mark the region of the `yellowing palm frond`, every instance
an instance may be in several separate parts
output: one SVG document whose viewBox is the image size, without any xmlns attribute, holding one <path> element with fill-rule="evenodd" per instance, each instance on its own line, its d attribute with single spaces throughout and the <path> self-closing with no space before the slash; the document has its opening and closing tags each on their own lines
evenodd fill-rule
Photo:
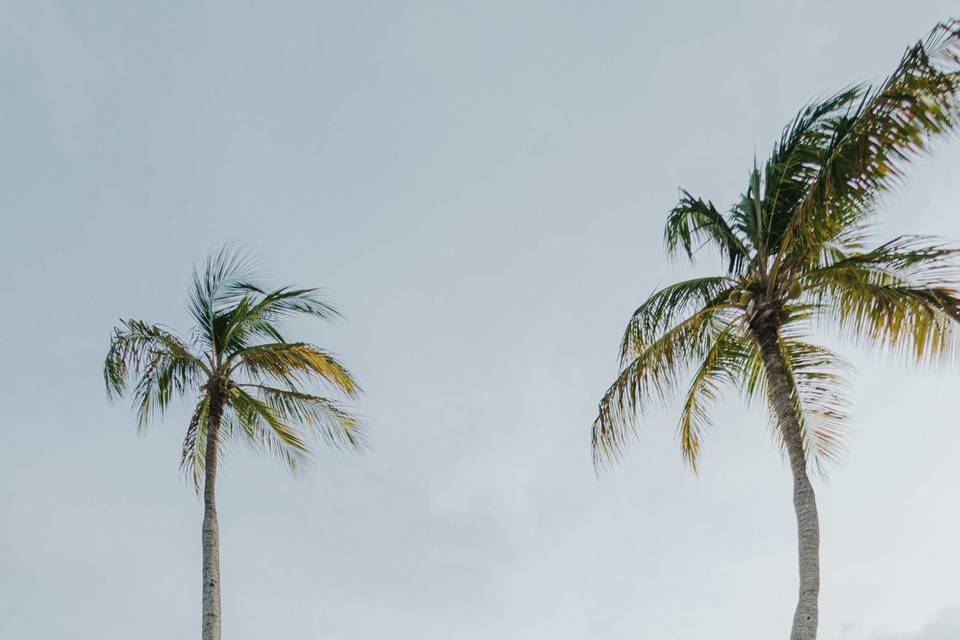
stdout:
<svg viewBox="0 0 960 640">
<path fill-rule="evenodd" d="M 619 457 L 635 425 L 635 416 L 645 408 L 651 399 L 667 400 L 676 386 L 683 371 L 705 356 L 711 345 L 711 332 L 723 321 L 723 315 L 727 308 L 725 304 L 704 307 L 646 343 L 635 357 L 623 367 L 620 374 L 601 399 L 592 431 L 594 457 L 597 464 Z"/>
<path fill-rule="evenodd" d="M 893 352 L 911 356 L 919 361 L 936 360 L 951 356 L 956 334 L 955 324 L 960 318 L 960 298 L 954 288 L 945 284 L 954 280 L 957 270 L 954 261 L 958 250 L 922 237 L 910 236 L 898 238 L 868 252 L 844 256 L 833 263 L 807 273 L 802 279 L 813 300 L 822 305 L 824 316 L 836 324 L 840 331 L 860 341 L 872 342 Z"/>
<path fill-rule="evenodd" d="M 273 381 L 292 388 L 313 378 L 321 380 L 350 397 L 356 397 L 360 392 L 360 388 L 349 371 L 339 361 L 335 356 L 312 345 L 304 343 L 267 343 L 253 346 L 235 353 L 229 362 L 232 371 L 236 371 L 258 381 Z"/>
</svg>

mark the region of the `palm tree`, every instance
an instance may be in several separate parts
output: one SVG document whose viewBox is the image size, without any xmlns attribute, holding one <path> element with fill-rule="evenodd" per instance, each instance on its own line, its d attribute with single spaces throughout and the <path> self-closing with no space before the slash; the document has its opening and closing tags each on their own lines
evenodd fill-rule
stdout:
<svg viewBox="0 0 960 640">
<path fill-rule="evenodd" d="M 187 307 L 196 324 L 191 339 L 185 340 L 167 328 L 127 319 L 115 328 L 103 368 L 109 397 L 118 397 L 130 391 L 141 429 L 159 417 L 175 398 L 186 397 L 197 399 L 182 446 L 181 469 L 191 478 L 198 493 L 203 489 L 202 560 L 202 640 L 220 640 L 221 634 L 219 535 L 215 497 L 217 466 L 225 444 L 239 440 L 278 456 L 290 469 L 298 469 L 311 456 L 307 440 L 298 425 L 306 425 L 328 443 L 347 448 L 362 447 L 364 440 L 357 420 L 336 401 L 312 390 L 320 384 L 354 398 L 360 390 L 352 375 L 331 353 L 304 342 L 288 342 L 281 332 L 279 322 L 298 315 L 330 320 L 340 316 L 332 306 L 321 300 L 316 289 L 281 288 L 267 291 L 252 280 L 248 262 L 226 248 L 209 258 L 202 273 L 195 270 Z"/>
<path fill-rule="evenodd" d="M 955 321 L 960 320 L 960 298 L 948 282 L 955 250 L 924 237 L 900 237 L 868 250 L 868 220 L 883 193 L 901 182 L 907 162 L 930 147 L 931 140 L 955 129 L 960 111 L 960 21 L 939 24 L 925 40 L 908 49 L 894 73 L 878 87 L 856 86 L 804 108 L 783 132 L 765 165 L 752 169 L 744 196 L 723 216 L 711 203 L 682 191 L 680 202 L 668 215 L 664 238 L 669 252 L 682 251 L 690 260 L 702 245 L 712 245 L 723 257 L 723 274 L 686 281 L 655 291 L 632 315 L 621 343 L 621 372 L 603 396 L 591 433 L 595 464 L 617 461 L 635 430 L 638 416 L 651 404 L 668 398 L 686 372 L 693 376 L 683 400 L 678 434 L 684 459 L 696 471 L 704 429 L 710 424 L 708 403 L 716 399 L 723 384 L 732 384 L 749 397 L 766 396 L 775 433 L 791 467 L 799 543 L 799 598 L 791 631 L 792 640 L 811 640 L 817 636 L 819 580 L 819 527 L 815 496 L 807 472 L 836 456 L 845 407 L 839 385 L 844 365 L 831 351 L 806 340 L 812 328 L 826 324 L 863 343 L 873 343 L 927 362 L 946 356 L 955 339 Z"/>
</svg>

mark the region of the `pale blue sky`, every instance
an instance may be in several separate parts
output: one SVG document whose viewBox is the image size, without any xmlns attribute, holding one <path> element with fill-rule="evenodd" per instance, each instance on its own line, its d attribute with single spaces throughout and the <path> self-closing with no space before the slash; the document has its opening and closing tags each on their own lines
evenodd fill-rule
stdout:
<svg viewBox="0 0 960 640">
<path fill-rule="evenodd" d="M 904 47 L 958 7 L 949 1 L 561 2 L 0 2 L 0 236 L 3 427 L 0 431 L 0 638 L 163 640 L 195 636 L 199 627 L 200 505 L 177 474 L 184 408 L 140 438 L 126 407 L 107 405 L 99 372 L 111 327 L 122 316 L 187 327 L 184 297 L 192 264 L 225 241 L 242 243 L 259 255 L 273 281 L 324 286 L 350 319 L 335 326 L 297 325 L 298 334 L 338 351 L 368 391 L 358 408 L 370 424 L 376 450 L 362 457 L 322 451 L 309 478 L 291 479 L 273 461 L 237 451 L 219 483 L 226 639 L 282 637 L 292 640 L 670 639 L 785 637 L 795 598 L 795 534 L 788 477 L 761 413 L 748 411 L 733 394 L 718 408 L 699 478 L 684 469 L 675 441 L 676 407 L 648 419 L 625 464 L 597 479 L 590 464 L 588 431 L 599 395 L 615 373 L 617 338 L 632 308 L 657 285 L 698 270 L 663 258 L 661 226 L 680 185 L 726 206 L 745 186 L 748 170 L 804 101 L 855 81 L 877 79 L 894 67 Z M 849 453 L 819 489 L 824 542 L 821 639 L 828 640 L 943 640 L 960 636 L 957 391 L 960 373 L 909 371 L 849 350 L 856 364 Z M 877 235 L 922 232 L 960 239 L 960 144 L 958 140 L 916 166 L 908 188 L 887 201 Z"/>
</svg>

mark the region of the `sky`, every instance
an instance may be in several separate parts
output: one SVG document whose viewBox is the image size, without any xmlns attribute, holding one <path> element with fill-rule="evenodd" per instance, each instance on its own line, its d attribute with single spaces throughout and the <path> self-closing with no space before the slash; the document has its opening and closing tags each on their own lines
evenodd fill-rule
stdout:
<svg viewBox="0 0 960 640">
<path fill-rule="evenodd" d="M 375 444 L 365 456 L 319 449 L 309 474 L 293 478 L 274 461 L 238 448 L 225 463 L 218 483 L 225 637 L 234 640 L 281 636 L 290 640 L 670 639 L 786 637 L 796 597 L 796 537 L 789 472 L 771 438 L 765 415 L 728 392 L 717 406 L 698 476 L 683 465 L 676 440 L 677 406 L 649 415 L 622 464 L 597 476 L 591 465 L 588 434 L 598 399 L 615 374 L 618 338 L 632 310 L 657 286 L 721 266 L 709 255 L 691 266 L 664 257 L 663 220 L 683 187 L 726 208 L 746 186 L 749 170 L 803 103 L 851 83 L 878 80 L 894 68 L 904 48 L 958 8 L 944 1 L 545 2 L 70 2 L 0 1 L 0 334 L 4 351 L 0 373 L 0 638 L 157 640 L 195 636 L 200 624 L 200 502 L 177 472 L 188 409 L 184 403 L 140 436 L 127 405 L 107 403 L 100 372 L 111 329 L 122 318 L 139 318 L 189 332 L 185 300 L 193 265 L 225 242 L 256 253 L 269 283 L 321 286 L 348 318 L 338 323 L 297 322 L 290 332 L 340 353 L 366 390 L 357 405 Z M 943 640 L 960 637 L 957 391 L 960 371 L 917 369 L 850 347 L 852 418 L 842 461 L 816 482 L 822 527 L 822 640 Z M 907 186 L 887 198 L 877 216 L 877 240 L 913 232 L 960 239 L 960 139 L 913 165 Z"/>
</svg>

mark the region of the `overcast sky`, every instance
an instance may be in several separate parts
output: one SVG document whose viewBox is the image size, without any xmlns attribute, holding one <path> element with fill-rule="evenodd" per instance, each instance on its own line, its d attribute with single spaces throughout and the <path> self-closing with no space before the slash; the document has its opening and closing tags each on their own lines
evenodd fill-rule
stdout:
<svg viewBox="0 0 960 640">
<path fill-rule="evenodd" d="M 599 396 L 615 374 L 618 337 L 632 309 L 659 284 L 719 268 L 719 259 L 672 265 L 662 251 L 662 224 L 680 185 L 725 207 L 746 187 L 748 171 L 803 103 L 830 90 L 889 73 L 907 45 L 958 8 L 955 0 L 686 2 L 64 2 L 0 1 L 0 338 L 4 347 L 0 369 L 0 638 L 154 640 L 195 637 L 200 625 L 200 504 L 177 472 L 187 410 L 179 406 L 141 438 L 126 406 L 106 403 L 100 371 L 111 328 L 123 316 L 189 329 L 184 303 L 192 265 L 225 241 L 241 243 L 260 256 L 270 282 L 323 286 L 349 318 L 340 324 L 297 323 L 294 333 L 341 353 L 367 391 L 357 407 L 369 424 L 376 448 L 364 457 L 321 450 L 308 478 L 291 478 L 272 460 L 235 450 L 218 483 L 222 536 L 224 635 L 231 640 L 281 637 L 291 640 L 764 639 L 786 637 L 796 600 L 796 537 L 789 472 L 772 443 L 765 416 L 728 394 L 717 409 L 698 478 L 682 465 L 675 434 L 677 406 L 650 417 L 623 465 L 597 478 L 590 464 L 589 429 Z M 825 640 L 943 640 L 960 637 L 957 371 L 915 371 L 848 349 L 855 364 L 848 452 L 826 481 L 817 480 L 822 526 L 821 638 Z M 888 199 L 879 217 L 878 239 L 915 231 L 960 239 L 960 140 L 915 165 L 908 188 Z"/>
</svg>

